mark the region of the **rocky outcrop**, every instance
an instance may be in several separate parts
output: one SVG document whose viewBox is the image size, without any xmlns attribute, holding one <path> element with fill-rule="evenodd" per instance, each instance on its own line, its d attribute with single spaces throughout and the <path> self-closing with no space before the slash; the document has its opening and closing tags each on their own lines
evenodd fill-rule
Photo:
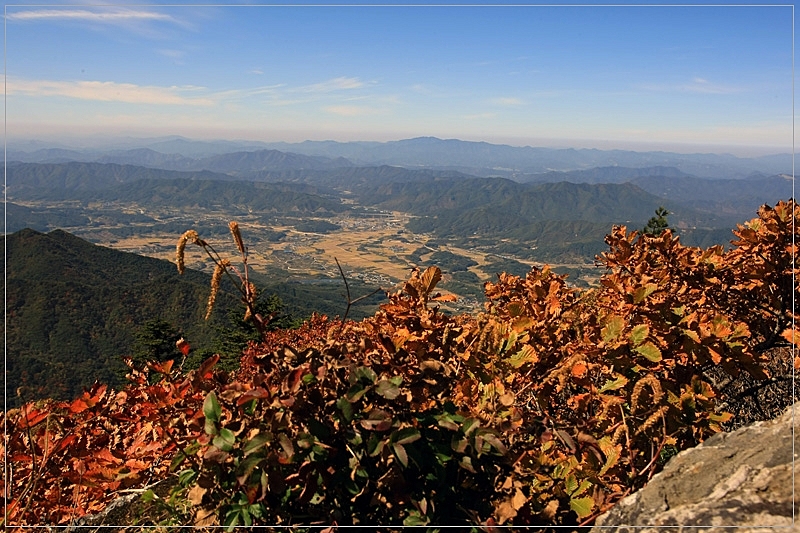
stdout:
<svg viewBox="0 0 800 533">
<path fill-rule="evenodd" d="M 719 433 L 698 446 L 677 454 L 643 489 L 623 499 L 612 509 L 598 519 L 591 533 L 663 533 L 669 531 L 701 531 L 711 533 L 731 533 L 800 531 L 800 524 L 793 522 L 793 513 L 800 522 L 800 504 L 793 501 L 793 489 L 800 486 L 800 465 L 797 460 L 800 447 L 793 451 L 793 444 L 800 443 L 800 435 L 795 434 L 800 424 L 800 401 L 775 420 L 755 423 L 730 433 Z"/>
</svg>

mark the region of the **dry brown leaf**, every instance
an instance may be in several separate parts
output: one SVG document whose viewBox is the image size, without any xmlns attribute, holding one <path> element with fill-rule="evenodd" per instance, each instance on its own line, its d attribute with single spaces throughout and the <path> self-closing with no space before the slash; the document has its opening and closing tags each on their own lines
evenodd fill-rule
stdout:
<svg viewBox="0 0 800 533">
<path fill-rule="evenodd" d="M 187 498 L 194 506 L 199 506 L 205 493 L 209 490 L 198 485 L 196 485 L 190 489 L 188 493 Z"/>
</svg>

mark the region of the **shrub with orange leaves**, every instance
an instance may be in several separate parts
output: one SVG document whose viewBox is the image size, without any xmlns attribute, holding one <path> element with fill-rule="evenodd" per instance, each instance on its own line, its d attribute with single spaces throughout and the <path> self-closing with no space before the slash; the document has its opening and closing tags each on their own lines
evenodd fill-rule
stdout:
<svg viewBox="0 0 800 533">
<path fill-rule="evenodd" d="M 131 370 L 132 384 L 118 393 L 97 385 L 73 402 L 40 402 L 6 413 L 7 525 L 61 524 L 105 506 L 117 490 L 143 486 L 152 478 L 175 476 L 192 506 L 193 524 L 234 526 L 277 525 L 450 525 L 587 526 L 627 494 L 646 484 L 670 453 L 696 444 L 719 430 L 731 416 L 718 407 L 725 397 L 710 374 L 765 376 L 771 348 L 788 345 L 793 336 L 797 205 L 791 201 L 759 209 L 759 217 L 738 227 L 732 249 L 685 247 L 669 229 L 654 237 L 616 226 L 606 240 L 609 250 L 597 259 L 605 270 L 598 287 L 578 291 L 548 268 L 533 268 L 525 278 L 504 274 L 486 286 L 487 308 L 477 316 L 444 314 L 437 306 L 438 267 L 417 273 L 373 316 L 358 322 L 315 316 L 298 330 L 267 331 L 243 353 L 240 369 L 231 374 L 214 370 L 215 357 L 185 377 L 168 362 Z"/>
</svg>

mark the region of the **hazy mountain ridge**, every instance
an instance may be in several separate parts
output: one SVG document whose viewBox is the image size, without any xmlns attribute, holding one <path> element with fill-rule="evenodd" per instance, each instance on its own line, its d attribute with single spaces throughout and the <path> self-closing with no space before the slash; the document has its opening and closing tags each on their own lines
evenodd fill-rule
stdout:
<svg viewBox="0 0 800 533">
<path fill-rule="evenodd" d="M 49 228 L 88 225 L 89 218 L 73 209 L 58 209 L 54 208 L 36 209 L 6 201 L 5 205 L 6 223 L 6 232 L 10 233 L 29 228 L 39 231 L 49 231 Z"/>
<path fill-rule="evenodd" d="M 26 191 L 56 190 L 54 189 L 82 191 L 106 189 L 112 186 L 144 179 L 158 179 L 169 180 L 173 179 L 212 180 L 230 180 L 234 178 L 226 174 L 207 171 L 191 172 L 184 172 L 110 163 L 68 162 L 47 164 L 33 163 L 25 163 L 7 166 L 7 191 L 10 195 L 19 194 Z"/>
<path fill-rule="evenodd" d="M 657 166 L 651 167 L 635 168 L 615 166 L 597 167 L 584 170 L 562 171 L 553 171 L 540 174 L 533 174 L 517 175 L 514 180 L 526 183 L 556 182 L 565 181 L 575 183 L 622 183 L 639 177 L 654 176 L 665 178 L 686 177 L 690 175 L 674 167 Z"/>
<path fill-rule="evenodd" d="M 390 166 L 300 170 L 273 170 L 249 172 L 238 178 L 225 173 L 208 171 L 188 172 L 153 169 L 129 165 L 72 162 L 59 164 L 24 163 L 8 166 L 8 198 L 12 201 L 134 202 L 140 205 L 172 206 L 176 208 L 209 207 L 231 210 L 232 215 L 242 209 L 267 212 L 342 213 L 348 209 L 342 198 L 355 198 L 361 205 L 406 212 L 423 216 L 440 215 L 439 211 L 459 210 L 463 212 L 478 210 L 491 219 L 498 217 L 544 220 L 579 220 L 597 222 L 629 221 L 643 224 L 658 205 L 665 205 L 674 215 L 671 220 L 685 229 L 697 226 L 708 229 L 728 228 L 746 217 L 761 204 L 792 196 L 791 179 L 778 176 L 720 180 L 697 178 L 672 167 L 604 167 L 582 171 L 544 174 L 544 178 L 560 179 L 567 177 L 575 181 L 521 183 L 506 178 L 481 178 L 458 172 Z M 508 225 L 487 222 L 476 229 L 474 222 L 478 214 L 448 214 L 452 233 L 459 217 L 467 216 L 473 220 L 460 233 L 474 232 L 485 226 L 498 227 Z M 27 217 L 30 213 L 12 207 L 12 218 Z M 12 220 L 11 229 L 19 229 L 21 222 Z M 35 219 L 33 226 L 44 229 Z"/>
<path fill-rule="evenodd" d="M 312 155 L 343 156 L 360 165 L 383 164 L 416 167 L 422 166 L 436 168 L 451 166 L 482 168 L 488 171 L 502 169 L 524 174 L 576 170 L 608 166 L 636 167 L 673 166 L 686 173 L 711 178 L 743 178 L 755 172 L 774 174 L 791 171 L 791 154 L 781 154 L 752 158 L 741 158 L 728 154 L 713 154 L 707 153 L 683 154 L 656 151 L 640 152 L 621 150 L 569 149 L 522 147 L 430 137 L 422 137 L 383 143 L 345 143 L 308 141 L 296 144 L 276 143 L 268 146 Z"/>
<path fill-rule="evenodd" d="M 28 163 L 91 163 L 129 165 L 172 171 L 189 171 L 196 172 L 209 171 L 234 175 L 265 170 L 277 171 L 288 170 L 320 170 L 354 166 L 351 162 L 342 157 L 331 158 L 298 154 L 267 149 L 252 151 L 240 151 L 214 155 L 200 158 L 194 158 L 175 153 L 162 153 L 149 148 L 138 148 L 124 151 L 116 150 L 100 154 L 94 151 L 84 152 L 60 149 L 45 149 L 30 153 L 22 152 L 10 152 L 7 160 Z"/>
<path fill-rule="evenodd" d="M 454 169 L 472 169 L 474 173 L 482 176 L 498 174 L 514 178 L 519 175 L 564 171 L 584 170 L 596 167 L 642 168 L 659 166 L 674 167 L 684 173 L 707 178 L 744 178 L 756 172 L 769 175 L 792 172 L 792 154 L 779 154 L 750 158 L 738 157 L 728 154 L 699 153 L 683 154 L 660 151 L 645 151 L 520 147 L 498 144 L 428 137 L 385 142 L 306 141 L 299 143 L 271 143 L 251 141 L 195 141 L 183 138 L 171 138 L 160 140 L 137 139 L 129 140 L 125 149 L 149 149 L 166 155 L 177 154 L 189 159 L 204 160 L 215 169 L 222 168 L 225 158 L 213 158 L 239 152 L 274 150 L 292 154 L 296 161 L 286 163 L 310 169 L 329 164 L 329 168 L 345 165 L 343 158 L 353 165 L 364 166 L 397 165 L 411 168 Z M 8 159 L 34 162 L 35 157 L 42 157 L 41 161 L 72 157 L 92 161 L 109 155 L 98 154 L 98 149 L 79 151 L 59 147 L 62 151 L 38 149 L 28 153 L 15 148 L 9 151 Z M 142 160 L 131 159 L 135 154 L 125 155 L 118 143 L 113 149 L 118 157 L 137 164 L 145 164 Z M 174 158 L 163 157 L 164 164 L 183 165 L 189 162 Z M 155 161 L 157 156 L 140 152 L 139 157 Z M 298 156 L 324 158 L 298 162 Z M 12 146 L 28 147 L 41 145 L 19 142 Z M 243 172 L 230 166 L 225 171 Z"/>
</svg>

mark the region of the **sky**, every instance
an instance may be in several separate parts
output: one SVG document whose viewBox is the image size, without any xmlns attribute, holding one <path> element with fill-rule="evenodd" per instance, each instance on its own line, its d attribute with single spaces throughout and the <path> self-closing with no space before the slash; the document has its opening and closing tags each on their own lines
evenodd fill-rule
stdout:
<svg viewBox="0 0 800 533">
<path fill-rule="evenodd" d="M 763 6 L 591 5 L 569 6 L 525 5 L 441 6 L 419 5 L 163 5 L 116 1 L 108 5 L 58 3 L 5 5 L 6 139 L 76 140 L 86 136 L 184 136 L 189 138 L 300 142 L 304 140 L 387 141 L 424 136 L 536 146 L 723 151 L 745 155 L 793 151 L 793 5 Z"/>
</svg>

